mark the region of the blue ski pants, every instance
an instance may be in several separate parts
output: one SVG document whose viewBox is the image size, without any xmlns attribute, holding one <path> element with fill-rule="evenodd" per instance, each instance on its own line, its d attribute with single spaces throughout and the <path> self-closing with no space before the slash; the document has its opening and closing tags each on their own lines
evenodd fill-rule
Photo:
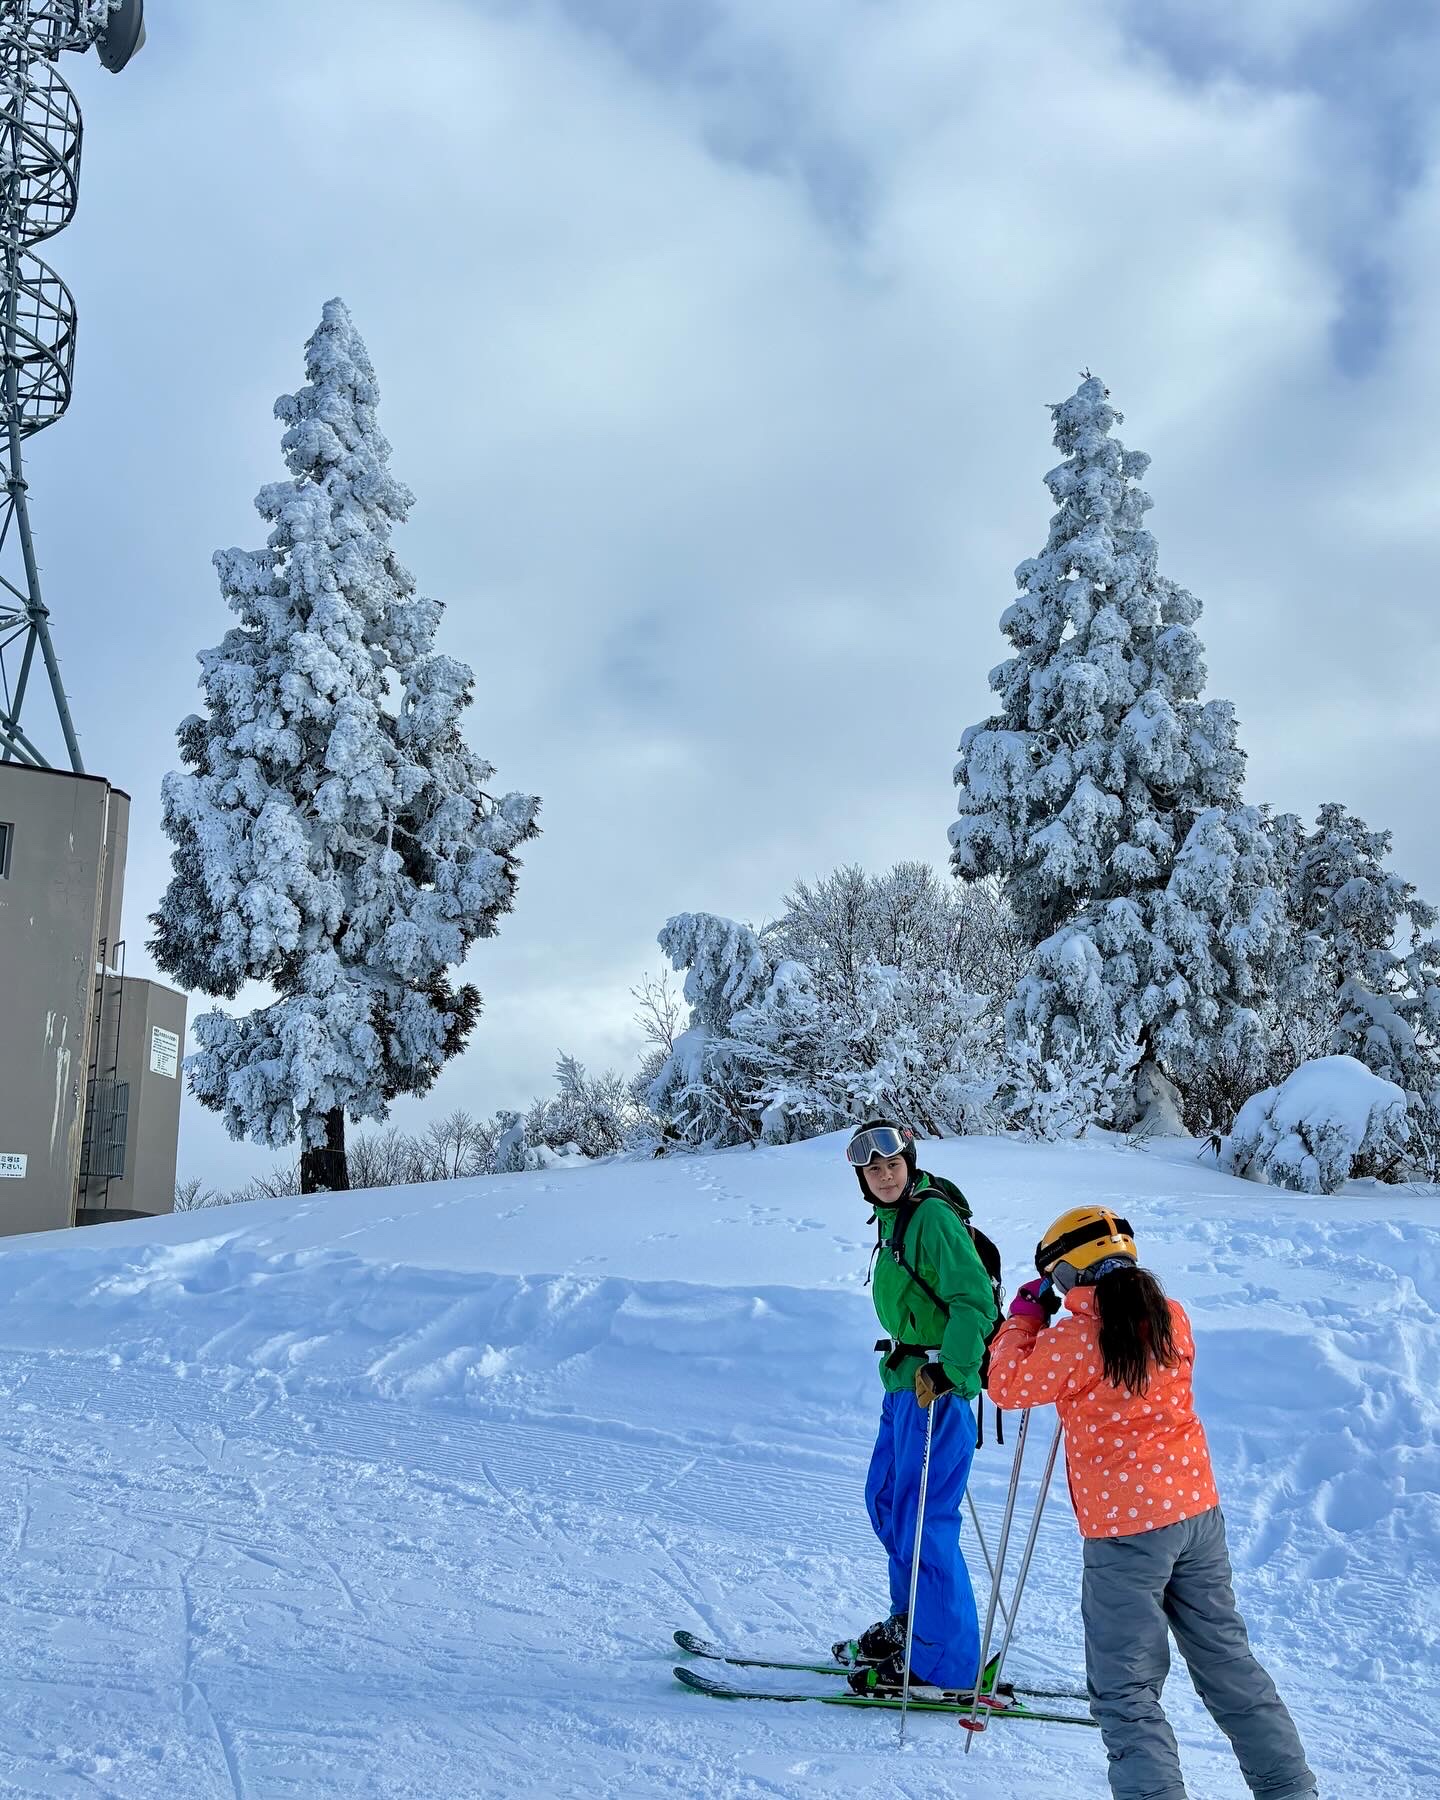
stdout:
<svg viewBox="0 0 1440 1800">
<path fill-rule="evenodd" d="M 911 1668 L 914 1679 L 949 1688 L 971 1687 L 977 1678 L 980 1644 L 974 1592 L 960 1548 L 961 1507 L 974 1453 L 976 1426 L 972 1407 L 952 1393 L 935 1401 L 925 1513 L 920 1545 Z M 912 1391 L 886 1392 L 866 1486 L 866 1502 L 872 1525 L 888 1556 L 891 1611 L 902 1614 L 908 1607 L 927 1416 Z"/>
</svg>

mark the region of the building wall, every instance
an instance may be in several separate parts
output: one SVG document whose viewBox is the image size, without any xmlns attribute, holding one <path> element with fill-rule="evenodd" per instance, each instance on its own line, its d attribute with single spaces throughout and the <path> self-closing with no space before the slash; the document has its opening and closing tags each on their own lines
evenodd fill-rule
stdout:
<svg viewBox="0 0 1440 1800">
<path fill-rule="evenodd" d="M 97 948 L 107 896 L 106 842 L 123 844 L 123 817 L 129 799 L 98 778 L 0 763 L 0 821 L 13 827 L 7 876 L 0 879 L 0 1234 L 69 1225 L 73 1220 L 90 1052 Z M 111 909 L 118 919 L 123 870 L 110 862 Z"/>
<path fill-rule="evenodd" d="M 123 1172 L 104 1181 L 92 1177 L 82 1185 L 80 1200 L 87 1222 L 100 1222 L 107 1212 L 156 1214 L 173 1211 L 187 1003 L 185 995 L 155 981 L 126 977 L 120 985 L 116 1013 L 118 1031 L 113 1052 L 114 1080 L 123 1086 L 126 1099 Z"/>
</svg>

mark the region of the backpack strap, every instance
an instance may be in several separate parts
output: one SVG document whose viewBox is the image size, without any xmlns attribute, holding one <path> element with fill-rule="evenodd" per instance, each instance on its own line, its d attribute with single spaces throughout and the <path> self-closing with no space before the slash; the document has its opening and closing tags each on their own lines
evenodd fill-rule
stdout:
<svg viewBox="0 0 1440 1800">
<path fill-rule="evenodd" d="M 910 1225 L 924 1200 L 933 1197 L 955 1210 L 945 1193 L 936 1184 L 917 1197 L 908 1197 L 898 1205 L 890 1238 L 882 1244 L 877 1240 L 876 1256 L 881 1247 L 887 1249 L 895 1261 L 949 1321 L 950 1308 L 923 1278 L 904 1255 L 904 1241 Z M 989 1354 L 990 1342 L 1003 1319 L 998 1283 L 992 1277 L 991 1282 L 996 1304 L 996 1316 L 986 1343 L 980 1366 L 981 1386 L 976 1408 L 977 1426 L 976 1449 L 982 1448 L 984 1441 L 984 1386 Z M 1003 1413 L 996 1405 L 996 1442 L 1003 1447 Z M 973 1240 L 974 1231 L 969 1221 L 970 1208 L 960 1195 L 967 1216 L 963 1221 Z M 887 1358 L 887 1366 L 894 1368 L 896 1358 Z M 907 1352 L 914 1347 L 904 1346 Z M 872 1269 L 875 1258 L 872 1254 Z"/>
<path fill-rule="evenodd" d="M 894 1260 L 949 1321 L 950 1307 L 918 1272 L 904 1254 L 904 1242 L 910 1226 L 923 1201 L 930 1196 L 923 1192 L 920 1197 L 903 1200 L 897 1208 L 890 1238 L 883 1244 Z"/>
<path fill-rule="evenodd" d="M 941 1198 L 957 1213 L 968 1226 L 973 1223 L 973 1211 L 967 1198 L 957 1184 L 944 1177 L 939 1177 L 924 1171 L 927 1186 L 920 1197 L 932 1196 Z"/>
</svg>

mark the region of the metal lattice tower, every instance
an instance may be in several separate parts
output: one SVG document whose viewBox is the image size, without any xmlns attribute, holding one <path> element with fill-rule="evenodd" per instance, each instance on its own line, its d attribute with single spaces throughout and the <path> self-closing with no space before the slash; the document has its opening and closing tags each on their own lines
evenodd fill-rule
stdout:
<svg viewBox="0 0 1440 1800">
<path fill-rule="evenodd" d="M 25 440 L 61 418 L 71 399 L 76 328 L 75 301 L 62 279 L 34 250 L 69 224 L 77 207 L 82 127 L 78 101 L 55 67 L 60 51 L 97 48 L 103 65 L 118 72 L 145 39 L 140 0 L 0 0 L 0 450 L 5 492 L 0 504 L 0 759 L 47 767 L 48 761 L 21 727 L 20 718 L 38 654 L 49 683 L 72 770 L 84 770 L 51 636 L 31 531 L 22 447 Z"/>
</svg>

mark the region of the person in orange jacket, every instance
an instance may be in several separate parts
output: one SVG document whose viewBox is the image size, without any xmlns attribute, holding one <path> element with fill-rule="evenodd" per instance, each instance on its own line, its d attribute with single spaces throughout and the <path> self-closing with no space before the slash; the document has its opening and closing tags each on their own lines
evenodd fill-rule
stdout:
<svg viewBox="0 0 1440 1800">
<path fill-rule="evenodd" d="M 987 1390 L 996 1405 L 1010 1410 L 1053 1404 L 1064 1429 L 1068 1483 L 1084 1544 L 1082 1607 L 1090 1708 L 1106 1743 L 1113 1800 L 1186 1800 L 1175 1740 L 1160 1704 L 1173 1633 L 1203 1703 L 1229 1738 L 1252 1794 L 1265 1800 L 1315 1800 L 1318 1791 L 1291 1716 L 1252 1650 L 1234 1599 L 1224 1525 L 1204 1431 L 1192 1401 L 1194 1341 L 1188 1316 L 1143 1267 L 1128 1222 L 1105 1208 L 1070 1209 L 1053 1223 L 1036 1249 L 1037 1278 L 1021 1288 L 991 1346 Z M 1070 1316 L 1051 1326 L 1062 1298 Z"/>
</svg>

